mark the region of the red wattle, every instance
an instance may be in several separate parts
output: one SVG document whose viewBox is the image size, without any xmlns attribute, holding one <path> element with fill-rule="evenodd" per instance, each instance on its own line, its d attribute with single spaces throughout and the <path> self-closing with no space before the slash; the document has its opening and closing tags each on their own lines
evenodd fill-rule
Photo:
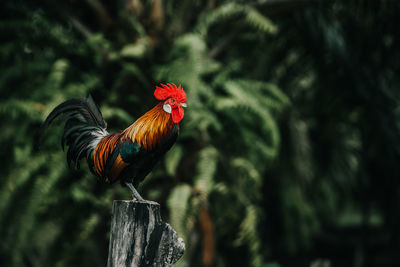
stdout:
<svg viewBox="0 0 400 267">
<path fill-rule="evenodd" d="M 177 107 L 179 108 L 173 108 L 171 113 L 173 122 L 177 124 L 178 123 L 183 119 L 184 115 L 184 111 L 182 107 Z"/>
</svg>

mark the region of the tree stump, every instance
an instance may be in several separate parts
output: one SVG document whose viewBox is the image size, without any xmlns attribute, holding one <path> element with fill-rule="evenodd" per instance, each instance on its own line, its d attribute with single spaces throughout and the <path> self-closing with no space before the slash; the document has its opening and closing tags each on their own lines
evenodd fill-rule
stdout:
<svg viewBox="0 0 400 267">
<path fill-rule="evenodd" d="M 182 239 L 178 237 L 176 232 L 169 224 L 162 222 L 160 214 L 160 206 L 157 202 L 146 201 L 142 202 L 132 201 L 114 200 L 108 259 L 107 267 L 140 267 L 149 266 L 160 267 L 173 266 L 184 253 L 185 247 Z"/>
</svg>

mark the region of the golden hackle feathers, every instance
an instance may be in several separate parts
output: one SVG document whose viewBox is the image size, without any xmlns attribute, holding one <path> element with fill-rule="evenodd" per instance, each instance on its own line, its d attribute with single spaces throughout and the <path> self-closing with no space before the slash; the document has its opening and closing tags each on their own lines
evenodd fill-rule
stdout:
<svg viewBox="0 0 400 267">
<path fill-rule="evenodd" d="M 169 134 L 173 126 L 173 123 L 171 119 L 171 115 L 163 110 L 163 103 L 160 103 L 152 109 L 146 113 L 135 122 L 123 132 L 124 137 L 133 142 L 137 142 L 139 146 L 143 147 L 147 150 L 152 150 L 156 145 L 160 143 L 162 138 L 167 134 Z"/>
</svg>

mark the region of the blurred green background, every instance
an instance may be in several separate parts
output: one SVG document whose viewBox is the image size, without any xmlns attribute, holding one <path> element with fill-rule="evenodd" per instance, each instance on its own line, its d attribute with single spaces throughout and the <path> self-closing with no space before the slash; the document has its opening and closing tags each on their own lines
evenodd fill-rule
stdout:
<svg viewBox="0 0 400 267">
<path fill-rule="evenodd" d="M 241 266 L 264 267 L 303 266 L 399 266 L 400 232 L 400 30 L 399 23 L 400 5 L 398 1 L 255 0 L 251 1 L 190 0 L 84 0 L 41 1 L 16 0 L 0 2 L 0 118 L 1 174 L 0 185 L 0 266 L 106 266 L 113 199 L 130 199 L 130 191 L 116 184 L 109 187 L 100 184 L 85 165 L 79 170 L 68 170 L 64 153 L 60 147 L 62 127 L 51 127 L 39 152 L 33 149 L 40 125 L 55 106 L 67 99 L 92 95 L 100 107 L 111 131 L 123 130 L 157 103 L 153 95 L 156 83 L 164 82 L 182 84 L 188 95 L 188 105 L 178 142 L 138 189 L 144 197 L 161 203 L 163 220 L 171 223 L 185 241 L 187 250 L 177 266 Z"/>
</svg>

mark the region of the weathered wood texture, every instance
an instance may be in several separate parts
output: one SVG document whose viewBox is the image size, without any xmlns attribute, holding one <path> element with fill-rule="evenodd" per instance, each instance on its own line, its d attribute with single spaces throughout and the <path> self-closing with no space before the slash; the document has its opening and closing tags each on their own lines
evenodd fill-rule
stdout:
<svg viewBox="0 0 400 267">
<path fill-rule="evenodd" d="M 172 266 L 184 254 L 185 246 L 182 239 L 178 237 L 176 232 L 169 224 L 162 222 L 160 214 L 160 207 L 158 203 L 149 201 L 143 202 L 117 200 L 114 201 L 108 259 L 107 267 L 141 267 L 148 266 L 161 267 Z"/>
</svg>

